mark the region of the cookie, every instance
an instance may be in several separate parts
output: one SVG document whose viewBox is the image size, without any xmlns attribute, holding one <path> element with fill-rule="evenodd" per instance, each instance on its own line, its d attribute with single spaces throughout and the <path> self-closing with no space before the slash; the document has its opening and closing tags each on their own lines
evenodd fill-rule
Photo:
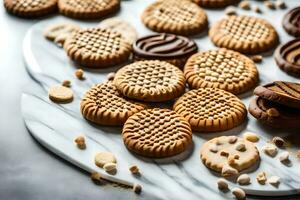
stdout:
<svg viewBox="0 0 300 200">
<path fill-rule="evenodd" d="M 240 1 L 238 0 L 191 0 L 197 4 L 202 7 L 211 8 L 223 8 L 227 6 L 232 5 Z"/>
<path fill-rule="evenodd" d="M 185 90 L 185 80 L 182 71 L 175 66 L 166 62 L 162 61 L 154 60 L 148 60 L 146 61 L 139 61 L 132 64 L 126 66 L 122 68 L 117 72 L 113 81 L 119 91 L 125 96 L 129 98 L 149 102 L 161 102 L 170 100 L 180 96 Z"/>
<path fill-rule="evenodd" d="M 176 155 L 186 150 L 190 146 L 192 145 L 192 132 L 190 126 L 187 121 L 172 110 L 155 108 L 156 109 L 150 109 L 144 110 L 129 117 L 125 124 L 123 128 L 122 135 L 124 143 L 128 149 L 140 155 L 145 156 L 159 158 Z"/>
<path fill-rule="evenodd" d="M 134 44 L 133 49 L 134 55 L 136 60 L 151 60 L 156 59 L 168 62 L 177 66 L 181 68 L 183 67 L 186 61 L 192 54 L 196 53 L 198 49 L 197 45 L 194 41 L 189 39 L 189 38 L 172 34 L 162 33 L 158 33 L 139 38 Z"/>
<path fill-rule="evenodd" d="M 75 31 L 80 29 L 81 28 L 77 25 L 69 23 L 58 23 L 48 26 L 44 32 L 44 36 L 48 39 L 55 42 L 57 44 L 61 46 L 63 45 L 67 37 L 71 35 Z"/>
<path fill-rule="evenodd" d="M 143 13 L 141 18 L 143 23 L 150 29 L 156 32 L 171 33 L 181 35 L 191 35 L 199 33 L 206 29 L 208 24 L 207 17 L 205 11 L 195 4 L 188 0 L 158 0 L 146 8 Z"/>
<path fill-rule="evenodd" d="M 133 44 L 137 38 L 138 36 L 136 29 L 128 22 L 117 17 L 113 17 L 115 18 L 109 18 L 104 20 L 99 23 L 98 27 L 99 27 L 112 30 L 113 31 L 119 32 L 130 44 Z"/>
<path fill-rule="evenodd" d="M 81 101 L 80 105 L 80 109 L 83 116 L 86 119 L 97 124 L 104 125 L 120 125 L 124 124 L 128 117 L 146 108 L 146 105 L 136 102 L 131 101 L 126 99 L 119 93 L 114 85 L 113 85 L 111 81 L 104 83 L 95 85 L 87 91 Z"/>
<path fill-rule="evenodd" d="M 224 166 L 229 166 L 239 171 L 239 172 L 248 168 L 252 166 L 259 161 L 260 158 L 259 153 L 255 145 L 251 142 L 247 141 L 242 138 L 235 136 L 221 136 L 212 139 L 203 144 L 200 150 L 200 155 L 201 159 L 205 166 L 217 172 L 221 172 Z M 241 149 L 240 147 L 244 147 Z"/>
<path fill-rule="evenodd" d="M 230 16 L 215 23 L 209 31 L 209 36 L 212 41 L 216 46 L 234 50 L 242 53 L 249 54 L 256 54 L 270 50 L 278 43 L 278 36 L 276 31 L 270 23 L 263 19 L 250 16 Z"/>
<path fill-rule="evenodd" d="M 52 87 L 51 87 L 48 92 L 48 95 L 50 99 L 54 102 L 60 103 L 64 103 L 71 102 L 73 99 L 73 92 L 70 88 L 59 85 L 57 85 Z"/>
<path fill-rule="evenodd" d="M 283 18 L 282 24 L 284 29 L 285 29 L 287 33 L 296 37 L 299 37 L 300 35 L 300 7 L 296 7 L 288 12 Z"/>
<path fill-rule="evenodd" d="M 298 109 L 300 109 L 300 84 L 291 82 L 277 81 L 270 83 L 263 86 L 259 86 L 255 88 L 254 93 L 256 95 L 263 98 L 273 102 L 276 102 L 280 104 Z"/>
<path fill-rule="evenodd" d="M 251 100 L 249 107 L 249 111 L 251 115 L 261 122 L 273 127 L 280 128 L 300 128 L 300 110 L 298 109 L 292 108 L 266 100 L 260 97 L 257 97 Z"/>
<path fill-rule="evenodd" d="M 29 18 L 40 17 L 53 13 L 57 10 L 57 0 L 4 0 L 4 6 L 8 12 L 12 14 L 20 17 Z"/>
<path fill-rule="evenodd" d="M 69 57 L 74 61 L 80 65 L 85 67 L 96 68 L 101 68 L 116 65 L 127 61 L 131 53 L 131 45 L 123 38 L 121 34 L 107 29 L 97 28 L 90 28 L 77 31 L 65 40 L 64 48 Z"/>
<path fill-rule="evenodd" d="M 119 10 L 120 6 L 120 0 L 58 0 L 58 4 L 59 12 L 64 15 L 72 18 L 81 19 L 98 19 L 100 18 L 108 15 L 114 13 Z"/>
<path fill-rule="evenodd" d="M 247 111 L 245 106 L 242 101 L 232 94 L 226 91 L 220 89 L 214 88 L 201 88 L 196 90 L 192 90 L 186 93 L 177 100 L 173 106 L 173 110 L 182 116 L 190 123 L 193 130 L 201 132 L 212 132 L 223 131 L 231 129 L 243 123 L 247 115 Z"/>
<path fill-rule="evenodd" d="M 300 76 L 300 58 L 299 60 L 300 52 L 300 38 L 299 38 L 292 40 L 284 44 L 279 46 L 276 50 L 274 54 L 275 60 L 278 66 L 283 70 L 288 73 L 296 76 Z"/>
<path fill-rule="evenodd" d="M 230 92 L 235 94 L 239 94 L 247 91 L 252 88 L 257 84 L 258 80 L 258 71 L 254 62 L 249 58 L 237 52 L 231 50 L 223 49 L 214 50 L 204 51 L 198 53 L 189 58 L 184 68 L 184 73 L 186 80 L 190 87 L 195 89 L 200 88 L 204 88 L 208 87 L 219 88 Z"/>
</svg>

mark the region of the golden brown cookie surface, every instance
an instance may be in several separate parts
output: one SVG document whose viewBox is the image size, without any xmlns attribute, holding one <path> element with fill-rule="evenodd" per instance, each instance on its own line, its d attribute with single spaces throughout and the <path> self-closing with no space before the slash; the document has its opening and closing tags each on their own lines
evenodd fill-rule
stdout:
<svg viewBox="0 0 300 200">
<path fill-rule="evenodd" d="M 146 106 L 140 103 L 135 102 L 127 100 L 119 93 L 114 85 L 110 82 L 105 82 L 107 83 L 98 84 L 89 89 L 84 96 L 81 101 L 81 107 L 80 107 L 82 115 L 88 120 L 98 124 L 105 125 L 122 125 L 126 121 L 128 117 L 146 108 Z"/>
<path fill-rule="evenodd" d="M 120 9 L 120 0 L 58 0 L 58 4 L 59 12 L 69 17 L 81 19 L 97 19 L 115 12 Z"/>
<path fill-rule="evenodd" d="M 121 68 L 116 74 L 114 79 L 114 83 L 120 92 L 125 96 L 129 98 L 150 102 L 158 102 L 167 101 L 175 98 L 179 96 L 184 92 L 185 88 L 185 80 L 182 71 L 175 66 L 166 62 L 162 61 L 154 60 L 149 60 L 145 61 L 139 61 Z"/>
<path fill-rule="evenodd" d="M 196 3 L 200 6 L 202 7 L 213 8 L 220 8 L 225 7 L 229 5 L 231 5 L 238 2 L 240 0 L 191 0 Z"/>
<path fill-rule="evenodd" d="M 172 110 L 155 108 L 156 109 L 150 109 L 144 110 L 128 118 L 123 128 L 122 134 L 123 140 L 128 149 L 140 155 L 159 158 L 162 157 L 172 156 L 182 152 L 186 150 L 192 143 L 192 134 L 190 126 L 184 119 L 173 111 Z"/>
<path fill-rule="evenodd" d="M 255 86 L 258 81 L 258 71 L 253 61 L 247 57 L 237 52 L 225 49 L 220 49 L 216 50 L 203 51 L 193 55 L 194 56 L 190 57 L 185 66 L 184 71 L 185 77 L 190 87 L 195 89 L 199 88 L 210 87 L 219 88 L 228 91 L 232 93 L 237 94 L 245 92 Z"/>
<path fill-rule="evenodd" d="M 142 20 L 145 25 L 150 29 L 157 32 L 161 32 L 172 33 L 182 35 L 189 35 L 196 34 L 202 32 L 206 28 L 208 23 L 207 18 L 205 11 L 195 4 L 188 0 L 175 0 L 177 1 L 169 0 L 158 0 L 149 6 L 145 9 L 142 15 Z"/>
<path fill-rule="evenodd" d="M 219 47 L 223 47 L 229 49 L 235 50 L 243 53 L 250 54 L 255 54 L 267 51 L 274 47 L 278 42 L 278 36 L 276 31 L 270 23 L 263 19 L 250 16 L 230 16 L 219 21 L 215 23 L 209 31 L 209 36 L 214 44 Z"/>
<path fill-rule="evenodd" d="M 97 68 L 101 68 L 119 64 L 126 61 L 130 55 L 131 51 L 131 46 L 119 33 L 111 31 L 107 29 L 97 28 L 90 28 L 86 29 L 82 29 L 75 32 L 72 36 L 68 37 L 64 44 L 64 48 L 69 57 L 74 61 L 81 65 L 85 67 Z"/>
<path fill-rule="evenodd" d="M 199 88 L 201 89 L 192 90 L 186 93 L 177 100 L 173 106 L 173 110 L 182 116 L 190 123 L 193 130 L 201 132 L 210 132 L 223 131 L 231 129 L 243 123 L 246 117 L 247 113 L 245 106 L 240 99 L 239 99 L 234 95 L 226 91 L 220 89 L 214 88 Z"/>
</svg>

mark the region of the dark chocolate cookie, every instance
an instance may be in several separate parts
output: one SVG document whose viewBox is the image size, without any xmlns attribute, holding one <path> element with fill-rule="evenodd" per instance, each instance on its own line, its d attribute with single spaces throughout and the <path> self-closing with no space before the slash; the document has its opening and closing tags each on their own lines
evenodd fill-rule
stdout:
<svg viewBox="0 0 300 200">
<path fill-rule="evenodd" d="M 175 34 L 157 33 L 159 34 L 154 34 L 140 38 L 134 43 L 133 47 L 135 59 L 140 60 L 151 60 L 156 59 L 166 61 L 179 67 L 183 67 L 187 59 L 193 54 L 197 52 L 198 48 L 196 43 L 188 38 L 183 36 L 173 35 Z"/>
<path fill-rule="evenodd" d="M 278 47 L 275 52 L 275 60 L 277 64 L 280 68 L 288 73 L 295 75 L 300 76 L 300 38 L 298 38 L 293 40 L 292 40 Z"/>
<path fill-rule="evenodd" d="M 255 87 L 254 94 L 265 99 L 269 100 L 273 102 L 276 102 L 280 104 L 295 108 L 300 109 L 300 84 L 296 83 L 279 81 L 275 81 L 275 82 L 267 84 L 267 85 Z"/>
<path fill-rule="evenodd" d="M 283 28 L 285 29 L 287 33 L 296 37 L 299 37 L 300 35 L 300 7 L 297 7 L 291 10 L 284 16 L 282 24 L 283 24 Z"/>
<path fill-rule="evenodd" d="M 270 126 L 280 128 L 300 128 L 300 110 L 284 106 L 264 99 L 260 97 L 257 97 L 251 100 L 249 107 L 249 112 L 258 120 Z"/>
</svg>

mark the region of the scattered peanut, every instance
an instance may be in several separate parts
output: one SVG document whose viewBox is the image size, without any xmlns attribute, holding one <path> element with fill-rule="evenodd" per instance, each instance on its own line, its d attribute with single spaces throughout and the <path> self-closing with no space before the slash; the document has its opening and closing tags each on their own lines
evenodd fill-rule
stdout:
<svg viewBox="0 0 300 200">
<path fill-rule="evenodd" d="M 285 2 L 281 0 L 277 0 L 276 3 L 275 3 L 277 8 L 284 9 L 286 8 L 286 6 Z"/>
<path fill-rule="evenodd" d="M 129 169 L 132 174 L 138 174 L 139 173 L 139 169 L 138 166 L 134 165 L 132 165 L 132 167 L 131 165 Z"/>
<path fill-rule="evenodd" d="M 225 191 L 229 189 L 228 186 L 228 184 L 226 180 L 222 178 L 219 178 L 217 182 L 218 188 L 220 190 Z"/>
<path fill-rule="evenodd" d="M 278 187 L 278 186 L 280 183 L 280 177 L 276 176 L 272 176 L 268 179 L 268 183 L 276 187 Z"/>
<path fill-rule="evenodd" d="M 233 188 L 232 190 L 232 194 L 237 198 L 235 199 L 242 200 L 246 199 L 246 195 L 244 191 L 245 190 L 243 190 L 239 188 Z"/>
<path fill-rule="evenodd" d="M 253 9 L 254 12 L 258 13 L 262 13 L 261 9 L 257 6 L 254 6 Z M 251 58 L 254 62 L 258 62 L 258 63 L 262 61 L 262 56 L 260 61 L 255 61 L 255 60 Z M 254 57 L 254 56 L 253 55 L 253 57 Z"/>
<path fill-rule="evenodd" d="M 272 157 L 275 157 L 278 151 L 276 146 L 272 144 L 268 143 L 266 144 L 262 147 L 262 150 L 268 155 Z"/>
<path fill-rule="evenodd" d="M 243 134 L 244 139 L 245 139 L 251 142 L 257 142 L 259 139 L 258 135 L 254 133 L 250 132 L 247 132 Z"/>
<path fill-rule="evenodd" d="M 97 183 L 98 183 L 103 180 L 102 179 L 102 178 L 100 173 L 95 172 L 93 173 L 92 173 L 90 177 L 92 181 L 96 182 Z"/>
<path fill-rule="evenodd" d="M 279 158 L 280 161 L 284 163 L 285 162 L 289 161 L 289 155 L 290 155 L 288 151 L 283 151 L 285 152 L 280 153 Z"/>
<path fill-rule="evenodd" d="M 75 76 L 79 79 L 83 79 L 84 75 L 84 71 L 81 69 L 79 69 L 75 71 Z"/>
<path fill-rule="evenodd" d="M 237 151 L 245 151 L 246 149 L 246 147 L 244 143 L 238 143 L 235 148 Z"/>
<path fill-rule="evenodd" d="M 258 183 L 262 184 L 263 186 L 267 180 L 266 173 L 265 172 L 261 172 L 259 173 L 258 173 L 256 178 Z"/>
<path fill-rule="evenodd" d="M 109 72 L 111 73 L 107 74 L 107 80 L 111 81 L 114 80 L 115 74 L 114 72 Z"/>
<path fill-rule="evenodd" d="M 236 10 L 237 9 L 233 6 L 228 6 L 225 10 L 225 14 L 230 16 L 233 15 L 237 15 Z"/>
<path fill-rule="evenodd" d="M 237 169 L 234 168 L 228 165 L 224 165 L 222 168 L 221 174 L 223 174 L 221 175 L 225 177 L 228 176 L 233 176 L 238 174 L 238 173 Z"/>
<path fill-rule="evenodd" d="M 85 139 L 84 136 L 80 136 L 76 137 L 74 141 L 79 149 L 85 149 L 86 147 Z"/>
<path fill-rule="evenodd" d="M 237 179 L 237 183 L 239 183 L 241 185 L 246 185 L 250 184 L 250 176 L 247 174 L 244 174 L 240 175 Z"/>
<path fill-rule="evenodd" d="M 62 82 L 62 86 L 69 87 L 71 86 L 71 81 L 67 80 L 65 80 Z"/>
<path fill-rule="evenodd" d="M 260 55 L 254 55 L 249 58 L 254 61 L 256 63 L 261 63 L 263 59 L 264 58 Z M 259 14 L 261 12 L 259 9 Z M 260 9 L 258 7 L 255 8 Z"/>
<path fill-rule="evenodd" d="M 229 136 L 228 141 L 230 144 L 234 144 L 237 140 L 238 139 L 237 136 Z"/>
<path fill-rule="evenodd" d="M 106 163 L 105 165 L 104 163 L 103 169 L 107 172 L 109 173 L 115 171 L 116 169 L 116 165 L 117 167 L 116 163 Z"/>
<path fill-rule="evenodd" d="M 108 152 L 99 152 L 101 153 L 97 153 L 95 157 L 95 164 L 99 167 L 103 168 L 105 164 L 110 163 L 116 163 L 116 159 L 114 155 L 112 153 Z"/>
<path fill-rule="evenodd" d="M 271 142 L 276 145 L 276 146 L 280 148 L 285 146 L 286 142 L 284 141 L 285 140 L 280 137 L 277 136 L 273 138 Z"/>
<path fill-rule="evenodd" d="M 138 184 L 134 184 L 133 189 L 134 192 L 138 194 L 140 194 L 142 190 L 142 186 Z"/>
<path fill-rule="evenodd" d="M 238 6 L 242 9 L 246 10 L 250 10 L 251 9 L 249 1 L 244 0 L 246 1 L 241 1 Z"/>
<path fill-rule="evenodd" d="M 280 114 L 278 110 L 274 108 L 271 108 L 266 111 L 267 112 L 267 116 L 268 115 L 271 117 L 278 117 Z"/>
<path fill-rule="evenodd" d="M 264 5 L 270 9 L 274 9 L 272 10 L 276 9 L 275 4 L 271 1 L 264 1 Z"/>
</svg>

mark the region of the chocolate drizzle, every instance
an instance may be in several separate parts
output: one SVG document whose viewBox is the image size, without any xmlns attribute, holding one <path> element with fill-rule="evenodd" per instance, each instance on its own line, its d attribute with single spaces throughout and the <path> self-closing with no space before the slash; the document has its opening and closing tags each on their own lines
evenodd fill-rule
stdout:
<svg viewBox="0 0 300 200">
<path fill-rule="evenodd" d="M 164 34 L 155 34 L 140 38 L 135 42 L 133 47 L 134 51 L 134 54 L 140 57 L 148 58 L 165 59 L 177 58 L 189 56 L 197 52 L 198 48 L 195 42 L 185 37 L 171 34 L 167 34 L 163 33 Z"/>
<path fill-rule="evenodd" d="M 286 31 L 291 35 L 296 36 L 294 37 L 299 37 L 300 35 L 300 7 L 297 7 L 291 10 L 284 16 L 283 21 L 283 26 Z"/>
</svg>

